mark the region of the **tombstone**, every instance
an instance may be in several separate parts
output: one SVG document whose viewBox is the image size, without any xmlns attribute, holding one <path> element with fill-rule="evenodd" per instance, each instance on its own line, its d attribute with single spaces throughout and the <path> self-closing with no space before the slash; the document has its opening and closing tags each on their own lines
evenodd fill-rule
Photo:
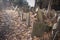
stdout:
<svg viewBox="0 0 60 40">
<path fill-rule="evenodd" d="M 40 8 L 39 9 L 37 13 L 37 17 L 39 22 L 42 23 L 43 21 L 43 19 L 42 14 L 43 14 Z"/>
<path fill-rule="evenodd" d="M 23 19 L 23 11 L 20 12 L 21 22 Z"/>
<path fill-rule="evenodd" d="M 30 26 L 30 13 L 27 13 L 26 16 L 26 22 L 27 26 Z"/>
<path fill-rule="evenodd" d="M 49 31 L 49 27 L 46 25 L 42 23 L 37 22 L 33 24 L 32 36 L 33 38 L 33 36 L 42 37 L 42 35 L 45 33 L 43 32 L 48 32 Z"/>
</svg>

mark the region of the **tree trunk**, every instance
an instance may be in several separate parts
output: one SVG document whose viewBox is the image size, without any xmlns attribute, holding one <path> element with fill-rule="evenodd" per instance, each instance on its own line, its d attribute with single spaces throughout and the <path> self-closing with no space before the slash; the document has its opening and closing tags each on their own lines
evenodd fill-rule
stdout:
<svg viewBox="0 0 60 40">
<path fill-rule="evenodd" d="M 51 11 L 52 0 L 50 0 L 48 6 L 48 11 Z"/>
</svg>

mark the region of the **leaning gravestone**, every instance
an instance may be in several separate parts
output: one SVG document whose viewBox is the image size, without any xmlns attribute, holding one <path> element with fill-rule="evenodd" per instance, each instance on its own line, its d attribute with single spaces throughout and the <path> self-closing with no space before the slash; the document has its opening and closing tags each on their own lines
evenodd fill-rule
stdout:
<svg viewBox="0 0 60 40">
<path fill-rule="evenodd" d="M 41 23 L 36 22 L 38 23 L 34 23 L 33 27 L 32 36 L 33 37 L 34 36 L 41 37 L 45 31 L 46 32 L 49 31 L 49 27 L 45 24 Z"/>
</svg>

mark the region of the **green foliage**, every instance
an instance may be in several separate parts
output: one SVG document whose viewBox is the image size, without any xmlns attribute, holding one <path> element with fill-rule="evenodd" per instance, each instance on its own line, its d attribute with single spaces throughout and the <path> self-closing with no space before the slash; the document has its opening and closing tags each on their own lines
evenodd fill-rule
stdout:
<svg viewBox="0 0 60 40">
<path fill-rule="evenodd" d="M 22 0 L 15 0 L 12 2 L 18 3 L 24 1 Z"/>
<path fill-rule="evenodd" d="M 25 5 L 26 4 L 27 5 L 28 4 L 27 1 L 23 0 L 15 0 L 12 2 L 18 5 Z"/>
</svg>

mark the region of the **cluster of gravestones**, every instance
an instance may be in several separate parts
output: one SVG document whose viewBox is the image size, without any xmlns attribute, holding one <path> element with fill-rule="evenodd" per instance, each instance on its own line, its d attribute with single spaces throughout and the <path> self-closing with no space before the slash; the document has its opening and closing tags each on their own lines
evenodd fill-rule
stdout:
<svg viewBox="0 0 60 40">
<path fill-rule="evenodd" d="M 33 17 L 37 14 L 33 15 L 33 12 L 30 12 L 26 13 L 20 10 L 15 10 L 18 8 L 15 9 L 6 9 L 1 12 L 0 13 L 0 35 L 1 33 L 0 38 L 2 40 L 28 40 L 28 39 L 32 40 L 31 36 L 32 30 L 33 22 L 36 18 Z"/>
</svg>

